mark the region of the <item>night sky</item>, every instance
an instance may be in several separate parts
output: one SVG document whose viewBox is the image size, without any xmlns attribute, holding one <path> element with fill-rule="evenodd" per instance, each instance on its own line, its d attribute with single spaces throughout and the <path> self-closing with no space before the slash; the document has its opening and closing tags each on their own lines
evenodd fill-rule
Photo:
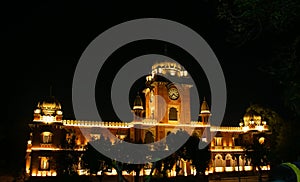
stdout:
<svg viewBox="0 0 300 182">
<path fill-rule="evenodd" d="M 31 3 L 26 1 L 14 2 L 1 6 L 2 77 L 2 110 L 1 141 L 5 145 L 12 147 L 12 151 L 8 152 L 7 155 L 16 154 L 22 158 L 24 149 L 26 127 L 28 123 L 32 121 L 33 111 L 39 100 L 50 94 L 50 86 L 53 94 L 61 103 L 65 119 L 73 119 L 72 102 L 72 80 L 76 65 L 82 53 L 92 40 L 104 31 L 115 25 L 132 19 L 149 17 L 170 19 L 188 26 L 200 34 L 207 42 L 215 53 L 223 69 L 227 86 L 227 104 L 224 122 L 236 124 L 242 118 L 246 108 L 252 103 L 262 104 L 280 111 L 281 92 L 277 82 L 268 75 L 258 69 L 261 65 L 268 62 L 272 53 L 270 42 L 273 37 L 268 37 L 255 40 L 240 48 L 234 47 L 226 42 L 226 25 L 217 19 L 211 4 L 205 1 L 201 1 L 197 4 L 173 3 L 157 3 L 150 1 L 144 4 L 137 4 L 137 7 L 129 4 L 105 3 L 98 1 L 64 2 L 65 1 Z M 135 55 L 142 55 L 149 52 L 158 53 L 164 53 L 164 43 L 146 41 L 125 47 L 115 55 L 115 60 L 128 59 Z M 177 48 L 168 45 L 168 55 L 177 57 Z M 209 94 L 207 88 L 203 88 L 202 96 Z M 15 158 L 13 163 L 18 162 L 20 158 Z M 98 87 L 105 87 L 99 83 Z M 10 144 L 10 140 L 15 141 Z"/>
</svg>

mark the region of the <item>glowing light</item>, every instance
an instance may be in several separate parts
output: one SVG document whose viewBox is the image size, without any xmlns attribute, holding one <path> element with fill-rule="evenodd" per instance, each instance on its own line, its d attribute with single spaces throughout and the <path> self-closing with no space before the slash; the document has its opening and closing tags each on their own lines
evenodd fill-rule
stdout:
<svg viewBox="0 0 300 182">
<path fill-rule="evenodd" d="M 89 175 L 89 173 L 87 169 L 79 169 L 81 170 L 77 170 L 78 175 Z"/>
<path fill-rule="evenodd" d="M 117 175 L 117 171 L 113 168 L 112 168 L 111 172 L 105 172 L 106 175 Z"/>
<path fill-rule="evenodd" d="M 265 142 L 265 138 L 264 137 L 260 137 L 259 139 L 259 143 L 262 144 Z"/>
<path fill-rule="evenodd" d="M 225 167 L 225 171 L 228 172 L 232 172 L 233 171 L 233 167 Z"/>
<path fill-rule="evenodd" d="M 224 168 L 222 167 L 215 167 L 215 172 L 223 172 L 224 170 Z"/>
<path fill-rule="evenodd" d="M 237 151 L 241 152 L 244 150 L 241 148 L 235 148 L 231 149 L 227 148 L 229 149 L 224 148 L 224 149 L 217 148 L 215 149 L 211 149 L 211 151 L 216 152 L 228 151 L 229 152 L 237 152 Z"/>
<path fill-rule="evenodd" d="M 147 77 L 146 75 L 146 81 L 152 81 L 152 75 L 148 75 Z"/>
<path fill-rule="evenodd" d="M 209 175 L 209 171 L 206 170 L 205 173 L 205 175 Z"/>
<path fill-rule="evenodd" d="M 144 171 L 144 175 L 150 175 L 151 169 L 145 169 Z"/>
<path fill-rule="evenodd" d="M 253 167 L 251 166 L 246 166 L 244 167 L 245 171 L 251 171 Z"/>
<path fill-rule="evenodd" d="M 242 171 L 243 169 L 243 167 L 241 166 L 235 166 L 235 171 Z"/>
</svg>

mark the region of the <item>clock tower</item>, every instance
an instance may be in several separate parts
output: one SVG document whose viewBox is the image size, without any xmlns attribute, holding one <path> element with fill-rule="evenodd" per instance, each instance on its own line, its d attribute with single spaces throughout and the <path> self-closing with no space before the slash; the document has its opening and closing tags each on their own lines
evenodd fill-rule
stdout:
<svg viewBox="0 0 300 182">
<path fill-rule="evenodd" d="M 146 77 L 146 85 L 147 87 L 144 91 L 145 95 L 146 119 L 155 119 L 158 123 L 171 124 L 175 124 L 179 123 L 183 124 L 190 123 L 191 118 L 190 105 L 190 89 L 192 85 L 185 83 L 187 82 L 188 74 L 186 70 L 179 64 L 175 62 L 162 62 L 152 65 L 152 73 Z"/>
</svg>

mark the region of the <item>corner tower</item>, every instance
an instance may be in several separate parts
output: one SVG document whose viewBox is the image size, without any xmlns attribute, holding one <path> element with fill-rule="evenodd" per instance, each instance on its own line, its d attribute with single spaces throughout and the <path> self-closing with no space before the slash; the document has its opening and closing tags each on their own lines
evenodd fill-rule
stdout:
<svg viewBox="0 0 300 182">
<path fill-rule="evenodd" d="M 141 121 L 143 118 L 144 108 L 142 100 L 139 94 L 140 93 L 138 93 L 134 101 L 132 112 L 133 113 L 133 117 L 134 121 Z"/>
<path fill-rule="evenodd" d="M 211 113 L 207 102 L 204 96 L 204 99 L 201 105 L 199 116 L 199 121 L 203 123 L 204 124 L 208 124 L 210 123 L 210 119 Z"/>
</svg>

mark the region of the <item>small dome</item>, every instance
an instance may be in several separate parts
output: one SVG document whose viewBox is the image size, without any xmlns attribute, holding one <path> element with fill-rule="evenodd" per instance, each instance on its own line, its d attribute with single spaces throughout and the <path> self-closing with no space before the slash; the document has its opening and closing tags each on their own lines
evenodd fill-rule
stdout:
<svg viewBox="0 0 300 182">
<path fill-rule="evenodd" d="M 201 106 L 201 111 L 200 112 L 201 114 L 206 113 L 210 113 L 210 110 L 208 104 L 205 99 L 204 97 L 204 99 Z"/>
<path fill-rule="evenodd" d="M 253 110 L 250 110 L 246 112 L 243 118 L 244 122 L 244 125 L 247 126 L 250 124 L 251 126 L 251 124 L 254 125 L 261 125 L 262 118 L 257 112 Z"/>
<path fill-rule="evenodd" d="M 135 99 L 134 101 L 133 110 L 139 109 L 143 110 L 143 103 L 141 98 L 139 94 L 138 94 Z"/>
<path fill-rule="evenodd" d="M 45 98 L 45 99 L 38 103 L 37 108 L 41 110 L 42 110 L 43 114 L 47 115 L 51 115 L 55 113 L 55 111 L 60 111 L 61 109 L 61 105 L 59 101 L 53 96 L 52 96 Z"/>
<path fill-rule="evenodd" d="M 254 110 L 250 110 L 246 112 L 243 118 L 245 122 L 246 121 L 252 121 L 261 120 L 261 116 L 255 111 Z"/>
</svg>

